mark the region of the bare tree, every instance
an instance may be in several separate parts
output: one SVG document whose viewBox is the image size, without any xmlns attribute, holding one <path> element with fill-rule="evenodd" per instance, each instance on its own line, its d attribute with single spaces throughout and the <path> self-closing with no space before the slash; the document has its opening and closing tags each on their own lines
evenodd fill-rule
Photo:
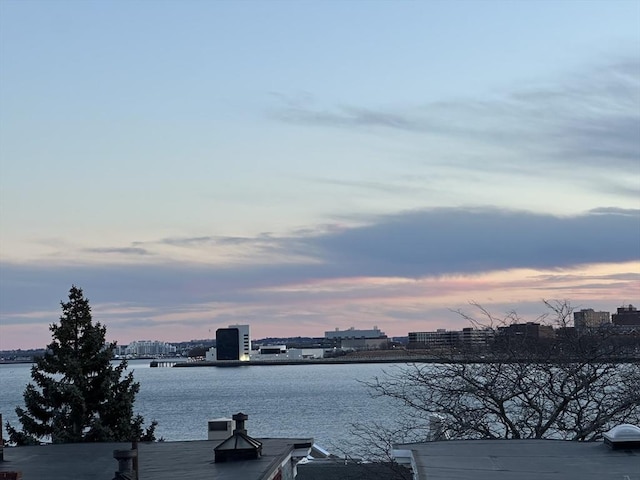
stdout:
<svg viewBox="0 0 640 480">
<path fill-rule="evenodd" d="M 539 318 L 538 322 L 555 326 L 553 337 L 535 338 L 507 334 L 509 325 L 522 325 L 521 319 L 513 311 L 503 318 L 495 317 L 479 305 L 473 304 L 480 318 L 461 312 L 457 312 L 474 325 L 493 330 L 495 334 L 492 347 L 481 355 L 463 345 L 453 349 L 437 363 L 414 363 L 390 368 L 380 377 L 366 383 L 374 396 L 390 397 L 399 401 L 411 425 L 411 434 L 424 440 L 432 439 L 434 418 L 441 420 L 446 437 L 458 439 L 502 439 L 546 438 L 585 441 L 598 440 L 607 430 L 620 423 L 640 424 L 640 363 L 622 359 L 612 330 L 602 329 L 582 335 L 567 327 L 573 311 L 567 301 L 544 302 L 549 311 Z"/>
</svg>

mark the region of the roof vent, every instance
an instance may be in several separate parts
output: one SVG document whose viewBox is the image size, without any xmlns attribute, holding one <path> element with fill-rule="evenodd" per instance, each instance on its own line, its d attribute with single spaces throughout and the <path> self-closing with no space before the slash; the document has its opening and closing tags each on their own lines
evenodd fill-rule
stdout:
<svg viewBox="0 0 640 480">
<path fill-rule="evenodd" d="M 215 459 L 215 463 L 234 461 L 257 459 L 261 457 L 262 453 L 262 443 L 259 441 L 247 435 L 244 422 L 248 419 L 247 414 L 239 413 L 232 416 L 232 419 L 236 422 L 236 427 L 231 436 L 214 448 Z"/>
<path fill-rule="evenodd" d="M 229 437 L 234 432 L 235 426 L 233 420 L 229 418 L 217 418 L 208 421 L 208 440 L 216 440 L 220 442 L 224 440 Z"/>
<path fill-rule="evenodd" d="M 630 424 L 622 424 L 615 427 L 603 434 L 604 439 L 604 443 L 613 449 L 633 449 L 640 448 L 640 427 Z"/>
</svg>

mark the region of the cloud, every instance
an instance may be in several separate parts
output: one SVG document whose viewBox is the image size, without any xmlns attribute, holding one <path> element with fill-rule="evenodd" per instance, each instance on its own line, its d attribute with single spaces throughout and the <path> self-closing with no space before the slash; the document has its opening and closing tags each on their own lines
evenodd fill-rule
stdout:
<svg viewBox="0 0 640 480">
<path fill-rule="evenodd" d="M 323 184 L 347 188 L 351 192 L 355 189 L 362 189 L 385 193 L 396 194 L 405 194 L 409 191 L 424 191 L 428 189 L 422 183 L 419 187 L 409 184 L 410 179 L 404 178 L 403 183 L 385 182 L 377 181 L 355 180 L 351 181 L 325 178 L 317 178 L 312 181 L 318 184 Z"/>
<path fill-rule="evenodd" d="M 197 237 L 177 237 L 165 238 L 159 241 L 161 243 L 176 246 L 187 246 L 207 244 L 212 243 L 216 237 L 210 236 L 199 236 Z"/>
<path fill-rule="evenodd" d="M 137 247 L 101 247 L 97 248 L 89 248 L 84 250 L 91 253 L 111 254 L 132 255 L 150 255 L 149 251 L 145 249 Z"/>
<path fill-rule="evenodd" d="M 640 209 L 626 209 L 614 207 L 601 207 L 594 209 L 590 210 L 590 214 L 609 214 L 628 215 L 634 217 L 638 217 L 640 214 Z"/>
<path fill-rule="evenodd" d="M 547 270 L 572 268 L 579 265 L 636 261 L 640 259 L 640 210 L 601 209 L 578 216 L 563 217 L 491 208 L 439 208 L 366 218 L 366 223 L 355 227 L 323 228 L 300 231 L 298 236 L 268 237 L 274 251 L 291 253 L 295 260 L 279 260 L 266 251 L 255 257 L 255 261 L 221 265 L 174 261 L 156 252 L 153 262 L 142 264 L 115 263 L 59 265 L 3 263 L 0 269 L 0 288 L 3 314 L 17 314 L 29 310 L 45 310 L 58 303 L 62 289 L 74 283 L 98 295 L 97 302 L 106 303 L 117 300 L 119 304 L 144 305 L 152 304 L 154 309 L 169 309 L 189 298 L 194 302 L 252 303 L 280 297 L 284 303 L 291 291 L 278 291 L 278 287 L 311 284 L 309 291 L 318 296 L 319 282 L 366 278 L 394 278 L 415 279 L 456 275 L 473 275 L 485 272 L 519 269 Z M 341 287 L 342 292 L 328 292 L 326 297 L 348 295 L 346 287 Z"/>
<path fill-rule="evenodd" d="M 380 127 L 418 132 L 427 130 L 428 124 L 424 118 L 413 118 L 409 115 L 384 111 L 347 106 L 338 107 L 333 110 L 312 110 L 299 105 L 282 110 L 274 115 L 278 118 L 288 123 L 342 127 Z"/>
<path fill-rule="evenodd" d="M 322 225 L 317 228 L 295 231 L 294 235 L 278 237 L 266 233 L 255 237 L 198 237 L 198 241 L 188 238 L 171 240 L 171 244 L 198 246 L 204 243 L 237 244 L 259 248 L 267 243 L 271 251 L 302 255 L 297 263 L 273 263 L 266 257 L 249 265 L 210 266 L 176 262 L 165 259 L 145 266 L 135 265 L 126 268 L 140 271 L 124 283 L 152 283 L 157 272 L 190 270 L 195 277 L 205 276 L 218 279 L 230 285 L 242 284 L 252 278 L 261 279 L 260 285 L 292 279 L 365 276 L 398 277 L 436 276 L 446 274 L 460 274 L 517 268 L 561 268 L 583 264 L 633 261 L 640 258 L 640 209 L 598 208 L 582 215 L 562 217 L 544 214 L 487 207 L 465 207 L 416 210 L 386 215 L 362 217 L 360 226 L 342 227 Z M 129 252 L 139 250 L 149 255 L 148 249 L 124 248 L 91 249 L 97 251 Z M 103 267 L 106 272 L 116 272 L 126 267 L 111 263 Z M 67 270 L 82 269 L 82 266 L 69 266 Z M 38 270 L 34 265 L 24 268 Z"/>
<path fill-rule="evenodd" d="M 461 273 L 473 273 L 516 268 L 561 268 L 583 264 L 632 261 L 640 258 L 640 211 L 610 212 L 601 211 L 573 217 L 563 217 L 490 208 L 440 208 L 379 217 L 375 223 L 338 232 L 313 239 L 308 241 L 325 262 L 345 274 L 356 271 L 361 275 L 414 277 Z"/>
<path fill-rule="evenodd" d="M 239 249 L 242 251 L 252 250 L 256 252 L 270 252 L 274 253 L 278 251 L 280 247 L 279 239 L 267 231 L 253 237 L 227 236 L 218 235 L 214 236 L 182 237 L 176 237 L 164 238 L 158 241 L 142 242 L 135 242 L 136 245 L 144 245 L 150 248 L 154 245 L 165 245 L 189 249 L 201 249 L 206 248 L 219 251 L 232 252 L 234 248 Z"/>
<path fill-rule="evenodd" d="M 385 108 L 345 105 L 319 107 L 308 98 L 282 103 L 280 108 L 272 114 L 278 120 L 299 125 L 369 130 L 379 134 L 385 130 L 394 130 L 419 135 L 427 142 L 436 138 L 464 141 L 466 145 L 474 145 L 474 149 L 491 148 L 511 151 L 508 164 L 510 168 L 530 171 L 532 160 L 536 165 L 572 166 L 578 165 L 594 168 L 616 169 L 637 174 L 640 155 L 640 57 L 634 57 L 601 66 L 595 66 L 551 84 L 516 88 L 502 95 L 486 99 L 459 99 L 423 104 L 417 99 L 415 105 L 407 107 Z M 505 168 L 505 163 L 485 155 L 485 168 Z"/>
</svg>

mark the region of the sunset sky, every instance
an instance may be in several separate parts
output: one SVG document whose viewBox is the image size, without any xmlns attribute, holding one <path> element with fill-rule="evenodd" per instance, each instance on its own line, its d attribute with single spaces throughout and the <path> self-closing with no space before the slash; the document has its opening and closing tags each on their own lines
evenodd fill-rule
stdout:
<svg viewBox="0 0 640 480">
<path fill-rule="evenodd" d="M 72 283 L 82 287 L 93 308 L 94 319 L 106 325 L 108 338 L 123 344 L 142 339 L 174 341 L 214 337 L 216 328 L 248 323 L 254 336 L 323 336 L 325 330 L 378 327 L 392 337 L 439 328 L 458 329 L 468 325 L 454 310 L 472 311 L 472 301 L 501 316 L 514 309 L 527 321 L 544 313 L 542 299 L 568 299 L 575 308 L 613 311 L 624 303 L 640 306 L 640 3 L 636 0 L 472 1 L 128 1 L 0 0 L 0 349 L 45 347 Z"/>
</svg>

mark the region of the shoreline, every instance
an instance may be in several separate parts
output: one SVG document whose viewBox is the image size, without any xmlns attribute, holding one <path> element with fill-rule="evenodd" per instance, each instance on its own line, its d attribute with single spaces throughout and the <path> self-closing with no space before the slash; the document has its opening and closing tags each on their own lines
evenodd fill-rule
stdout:
<svg viewBox="0 0 640 480">
<path fill-rule="evenodd" d="M 296 365 L 316 365 L 339 364 L 353 364 L 376 363 L 412 363 L 419 360 L 408 360 L 407 358 L 397 359 L 390 359 L 351 359 L 347 360 L 343 359 L 336 360 L 332 359 L 316 359 L 294 360 L 270 360 L 248 361 L 206 361 L 184 362 L 177 363 L 172 367 L 230 367 L 253 366 Z M 438 363 L 438 360 L 433 360 L 432 363 Z"/>
<path fill-rule="evenodd" d="M 398 363 L 409 364 L 415 363 L 436 364 L 444 364 L 501 363 L 528 363 L 549 362 L 549 359 L 510 359 L 488 358 L 446 358 L 397 356 L 399 357 L 355 358 L 336 358 L 285 360 L 231 361 L 206 361 L 180 362 L 170 366 L 179 368 L 194 367 L 220 367 L 224 368 L 233 367 L 292 365 L 329 365 L 362 364 Z M 600 359 L 601 363 L 640 363 L 640 358 L 636 357 Z M 554 359 L 553 363 L 568 363 L 580 361 L 579 359 L 567 358 L 563 359 Z"/>
</svg>

